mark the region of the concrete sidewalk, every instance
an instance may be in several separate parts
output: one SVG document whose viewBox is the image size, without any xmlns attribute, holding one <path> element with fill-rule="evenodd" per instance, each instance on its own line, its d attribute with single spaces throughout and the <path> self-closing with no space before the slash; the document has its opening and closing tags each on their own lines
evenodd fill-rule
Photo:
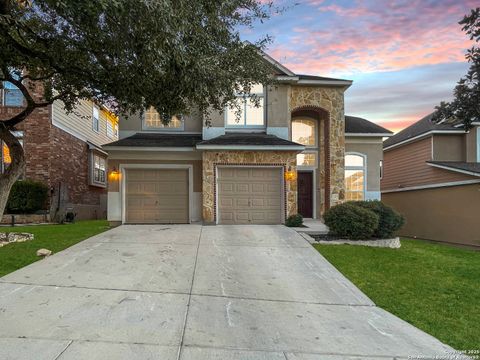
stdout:
<svg viewBox="0 0 480 360">
<path fill-rule="evenodd" d="M 389 359 L 423 355 L 431 357 L 445 355 L 453 350 L 435 339 L 378 307 L 333 267 L 296 232 L 283 226 L 253 226 L 143 225 L 139 226 L 122 226 L 93 237 L 70 248 L 0 279 L 0 359 L 129 359 L 159 359 L 166 360 L 189 359 L 309 360 L 326 359 Z"/>
</svg>

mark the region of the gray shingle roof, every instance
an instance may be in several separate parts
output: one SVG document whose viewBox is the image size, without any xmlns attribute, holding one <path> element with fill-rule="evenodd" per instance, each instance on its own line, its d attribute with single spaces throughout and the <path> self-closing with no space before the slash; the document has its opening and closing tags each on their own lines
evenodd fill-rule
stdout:
<svg viewBox="0 0 480 360">
<path fill-rule="evenodd" d="M 200 142 L 198 145 L 235 145 L 258 146 L 290 146 L 294 147 L 303 146 L 303 145 L 283 139 L 273 135 L 262 133 L 227 133 L 227 134 L 208 140 Z"/>
<path fill-rule="evenodd" d="M 383 134 L 392 134 L 392 132 L 376 124 L 365 119 L 358 117 L 345 115 L 345 133 L 368 134 L 376 134 L 374 133 Z"/>
<path fill-rule="evenodd" d="M 454 127 L 455 124 L 448 123 L 438 124 L 431 121 L 433 113 L 426 116 L 420 120 L 399 132 L 388 139 L 384 141 L 383 146 L 385 148 L 421 135 L 429 132 L 434 130 L 437 131 L 448 131 L 455 130 L 460 131 L 463 129 Z"/>
<path fill-rule="evenodd" d="M 448 168 L 453 171 L 460 171 L 473 173 L 479 175 L 473 175 L 476 176 L 480 176 L 480 163 L 478 162 L 468 162 L 448 161 L 427 161 L 427 163 L 435 165 L 438 165 L 443 167 Z"/>
<path fill-rule="evenodd" d="M 199 134 L 172 134 L 142 133 L 138 133 L 131 136 L 102 146 L 107 148 L 119 146 L 138 147 L 194 147 L 202 140 L 202 136 Z"/>
</svg>

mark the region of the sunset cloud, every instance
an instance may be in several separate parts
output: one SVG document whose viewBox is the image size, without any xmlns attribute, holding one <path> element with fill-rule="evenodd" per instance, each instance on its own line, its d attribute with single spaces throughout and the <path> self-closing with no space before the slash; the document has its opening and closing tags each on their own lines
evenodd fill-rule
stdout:
<svg viewBox="0 0 480 360">
<path fill-rule="evenodd" d="M 320 73 L 325 75 L 350 74 L 361 72 L 392 71 L 417 66 L 464 61 L 464 51 L 473 44 L 462 32 L 458 22 L 469 9 L 474 6 L 474 1 L 422 1 L 418 0 L 408 1 L 356 1 L 354 5 L 344 6 L 328 1 L 320 3 L 310 0 L 307 6 L 319 16 L 306 20 L 303 24 L 292 29 L 288 41 L 272 45 L 270 54 L 297 72 Z"/>
<path fill-rule="evenodd" d="M 397 131 L 433 111 L 440 101 L 451 99 L 453 89 L 456 83 L 466 72 L 465 50 L 472 46 L 472 41 L 467 38 L 458 23 L 471 9 L 479 5 L 477 0 L 302 0 L 277 0 L 279 4 L 291 5 L 288 11 L 258 26 L 246 37 L 250 39 L 267 34 L 273 35 L 274 42 L 266 52 L 297 73 L 347 78 L 354 80 L 353 86 L 347 91 L 345 105 L 347 114 L 362 116 L 392 130 Z"/>
</svg>

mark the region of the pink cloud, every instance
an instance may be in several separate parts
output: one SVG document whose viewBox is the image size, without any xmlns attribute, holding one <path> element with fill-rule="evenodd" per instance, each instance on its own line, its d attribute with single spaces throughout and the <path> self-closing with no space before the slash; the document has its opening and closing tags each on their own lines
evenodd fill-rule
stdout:
<svg viewBox="0 0 480 360">
<path fill-rule="evenodd" d="M 468 10 L 475 5 L 476 1 L 453 1 L 449 0 L 433 2 L 416 0 L 410 1 L 386 1 L 374 0 L 355 2 L 355 6 L 345 7 L 335 4 L 328 4 L 324 1 L 309 0 L 309 4 L 322 16 L 316 21 L 308 22 L 300 27 L 294 27 L 288 41 L 275 46 L 270 50 L 271 55 L 294 71 L 325 75 L 343 73 L 351 73 L 399 70 L 416 66 L 464 61 L 464 51 L 473 44 L 462 32 L 458 22 Z"/>
</svg>

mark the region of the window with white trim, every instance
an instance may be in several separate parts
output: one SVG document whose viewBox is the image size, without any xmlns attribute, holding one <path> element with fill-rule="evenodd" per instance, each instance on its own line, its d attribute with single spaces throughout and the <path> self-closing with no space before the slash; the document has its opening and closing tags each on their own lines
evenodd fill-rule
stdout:
<svg viewBox="0 0 480 360">
<path fill-rule="evenodd" d="M 235 106 L 228 106 L 225 111 L 225 119 L 226 127 L 234 128 L 243 127 L 261 128 L 265 126 L 264 88 L 262 84 L 257 84 L 252 86 L 249 93 L 245 93 L 241 92 L 236 94 Z"/>
<path fill-rule="evenodd" d="M 356 201 L 365 200 L 366 163 L 366 156 L 361 154 L 351 153 L 347 153 L 345 156 L 345 185 L 346 189 L 345 198 L 348 201 Z"/>
<path fill-rule="evenodd" d="M 106 158 L 102 156 L 97 153 L 92 151 L 91 154 L 91 168 L 90 185 L 104 187 L 106 186 Z"/>
<path fill-rule="evenodd" d="M 1 96 L 1 105 L 5 106 L 20 107 L 24 106 L 24 98 L 22 93 L 20 89 L 11 83 L 7 81 L 3 81 L 1 84 L 2 89 Z"/>
<path fill-rule="evenodd" d="M 145 129 L 158 130 L 180 130 L 180 131 L 184 129 L 184 124 L 183 117 L 179 116 L 172 116 L 168 124 L 164 122 L 160 114 L 156 111 L 154 107 L 151 107 L 145 111 L 143 121 L 143 126 Z"/>
<path fill-rule="evenodd" d="M 292 120 L 292 141 L 303 145 L 308 149 L 297 155 L 297 166 L 304 166 L 317 167 L 317 157 L 318 151 L 312 150 L 318 148 L 317 135 L 317 121 L 313 119 L 307 118 L 299 118 Z"/>
<path fill-rule="evenodd" d="M 116 138 L 118 135 L 118 124 L 113 122 L 112 121 L 107 119 L 106 128 L 106 132 L 108 137 L 111 138 Z"/>
<path fill-rule="evenodd" d="M 99 132 L 100 118 L 99 114 L 100 112 L 98 107 L 94 105 L 93 107 L 92 114 L 92 128 L 95 132 Z"/>
</svg>

